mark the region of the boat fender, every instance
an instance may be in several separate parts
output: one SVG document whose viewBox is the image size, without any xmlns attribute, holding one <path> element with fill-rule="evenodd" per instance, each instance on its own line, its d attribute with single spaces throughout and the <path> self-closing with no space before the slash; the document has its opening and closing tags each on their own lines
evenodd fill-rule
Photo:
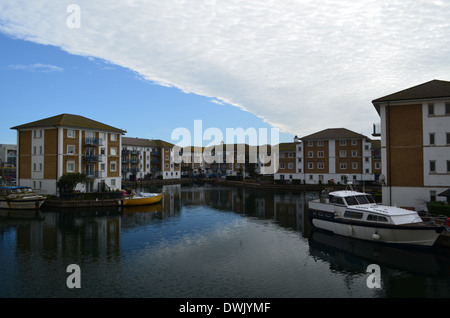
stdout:
<svg viewBox="0 0 450 318">
<path fill-rule="evenodd" d="M 349 224 L 348 231 L 348 235 L 351 236 L 353 235 L 353 227 L 350 225 Z"/>
<path fill-rule="evenodd" d="M 379 240 L 381 237 L 376 231 L 372 236 L 373 239 L 375 240 Z"/>
</svg>

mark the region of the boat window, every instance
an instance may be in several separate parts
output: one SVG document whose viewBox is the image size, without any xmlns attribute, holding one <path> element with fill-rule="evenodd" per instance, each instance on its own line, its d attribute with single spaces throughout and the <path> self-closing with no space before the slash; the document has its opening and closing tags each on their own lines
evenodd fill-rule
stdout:
<svg viewBox="0 0 450 318">
<path fill-rule="evenodd" d="M 358 195 L 360 196 L 356 196 L 356 198 L 360 205 L 361 204 L 368 204 L 369 202 L 366 196 L 364 195 Z"/>
<path fill-rule="evenodd" d="M 353 196 L 349 196 L 344 199 L 346 200 L 348 205 L 357 205 L 359 204 L 355 197 Z"/>
<path fill-rule="evenodd" d="M 387 218 L 383 216 L 373 215 L 374 214 L 369 214 L 367 218 L 368 221 L 383 222 L 388 222 L 388 219 Z"/>
<path fill-rule="evenodd" d="M 352 211 L 345 211 L 344 216 L 346 218 L 358 219 L 362 219 L 363 215 L 363 213 Z"/>
<path fill-rule="evenodd" d="M 342 198 L 340 197 L 333 196 L 330 201 L 333 204 L 345 205 L 345 204 Z"/>
<path fill-rule="evenodd" d="M 375 201 L 371 195 L 366 195 L 367 200 L 371 203 L 377 203 Z"/>
</svg>

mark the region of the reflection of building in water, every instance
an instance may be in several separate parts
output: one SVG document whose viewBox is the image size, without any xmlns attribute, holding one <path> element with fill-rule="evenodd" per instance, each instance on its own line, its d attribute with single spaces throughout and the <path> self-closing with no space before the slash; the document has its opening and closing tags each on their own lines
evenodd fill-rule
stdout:
<svg viewBox="0 0 450 318">
<path fill-rule="evenodd" d="M 269 190 L 264 192 L 253 189 L 241 188 L 220 188 L 200 187 L 198 188 L 190 188 L 185 191 L 181 191 L 181 199 L 184 205 L 206 205 L 214 208 L 220 210 L 232 211 L 244 215 L 261 217 L 267 219 L 275 219 L 281 226 L 293 228 L 300 230 L 304 230 L 304 207 L 305 197 L 304 193 L 275 193 Z"/>
<path fill-rule="evenodd" d="M 18 250 L 48 251 L 60 256 L 69 256 L 78 257 L 81 255 L 104 255 L 110 257 L 115 257 L 120 255 L 120 242 L 121 220 L 120 215 L 100 215 L 96 212 L 86 213 L 54 212 L 56 213 L 46 213 L 45 220 L 26 223 L 17 226 L 16 237 Z"/>
<path fill-rule="evenodd" d="M 164 194 L 164 196 L 162 202 L 164 209 L 165 213 L 169 213 L 169 217 L 175 214 L 176 213 L 181 211 L 181 186 L 180 184 L 176 184 L 174 185 L 165 185 L 162 190 Z"/>
<path fill-rule="evenodd" d="M 285 193 L 281 194 L 274 194 L 274 219 L 278 221 L 282 226 L 294 228 L 303 232 L 305 224 L 305 215 L 304 211 L 305 197 L 304 193 L 295 194 L 289 193 Z"/>
</svg>

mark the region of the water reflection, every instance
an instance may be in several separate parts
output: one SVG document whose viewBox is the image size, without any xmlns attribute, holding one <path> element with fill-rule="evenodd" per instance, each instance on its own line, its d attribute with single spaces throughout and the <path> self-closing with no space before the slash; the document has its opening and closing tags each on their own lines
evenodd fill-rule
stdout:
<svg viewBox="0 0 450 318">
<path fill-rule="evenodd" d="M 0 277 L 2 282 L 0 297 L 75 297 L 80 296 L 131 297 L 221 297 L 225 296 L 244 297 L 391 297 L 415 296 L 424 297 L 450 297 L 450 255 L 448 250 L 410 250 L 381 245 L 310 231 L 306 210 L 307 198 L 315 195 L 311 193 L 225 187 L 172 185 L 154 189 L 139 189 L 148 192 L 165 192 L 162 203 L 156 205 L 116 208 L 54 210 L 46 209 L 28 218 L 0 218 Z M 79 291 L 71 291 L 65 286 L 66 266 L 73 263 L 83 264 L 83 288 Z M 367 266 L 374 263 L 382 267 L 382 290 L 369 290 L 365 283 Z"/>
</svg>

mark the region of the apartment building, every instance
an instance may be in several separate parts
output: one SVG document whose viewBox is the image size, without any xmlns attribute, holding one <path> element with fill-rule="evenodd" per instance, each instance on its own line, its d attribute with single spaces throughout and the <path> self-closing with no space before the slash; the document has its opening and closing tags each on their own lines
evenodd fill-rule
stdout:
<svg viewBox="0 0 450 318">
<path fill-rule="evenodd" d="M 129 180 L 133 181 L 141 179 L 153 179 L 157 178 L 168 179 L 177 179 L 181 177 L 181 164 L 174 162 L 173 156 L 174 145 L 161 140 L 157 140 L 138 138 L 123 137 L 122 156 L 122 176 L 123 180 Z"/>
<path fill-rule="evenodd" d="M 171 179 L 177 179 L 181 178 L 181 164 L 174 161 L 174 145 L 165 141 L 161 140 L 150 140 L 151 148 L 151 154 L 150 158 L 151 164 L 151 170 L 154 178 Z"/>
<path fill-rule="evenodd" d="M 85 173 L 89 180 L 85 185 L 78 185 L 77 190 L 84 192 L 89 192 L 107 189 L 115 190 L 121 188 L 120 153 L 122 138 L 125 131 L 81 116 L 69 114 L 62 114 L 10 128 L 17 130 L 17 143 L 18 147 L 17 164 L 17 172 L 18 184 L 31 187 L 39 192 L 49 194 L 57 194 L 56 182 L 63 174 L 72 173 Z"/>
<path fill-rule="evenodd" d="M 382 177 L 384 184 L 382 190 L 383 204 L 395 205 L 401 206 L 417 210 L 426 210 L 426 202 L 436 200 L 446 200 L 438 195 L 450 187 L 450 81 L 433 80 L 371 101 L 381 118 L 381 141 Z"/>
<path fill-rule="evenodd" d="M 300 155 L 302 166 L 303 180 L 308 184 L 327 183 L 329 182 L 334 183 L 350 181 L 354 181 L 361 182 L 374 180 L 374 175 L 372 169 L 371 140 L 367 137 L 363 135 L 344 128 L 329 128 L 301 138 L 302 143 Z"/>
<path fill-rule="evenodd" d="M 146 139 L 138 138 L 122 137 L 122 148 L 121 152 L 122 158 L 122 163 L 121 167 L 122 177 L 123 180 L 134 181 L 138 180 L 143 179 L 151 178 L 151 151 L 154 145 L 151 140 Z"/>
<path fill-rule="evenodd" d="M 299 139 L 296 135 L 294 138 L 294 142 L 290 143 L 280 143 L 278 146 L 278 170 L 274 174 L 274 180 L 287 180 L 289 181 L 302 179 L 302 167 L 301 162 L 302 146 Z"/>
</svg>

